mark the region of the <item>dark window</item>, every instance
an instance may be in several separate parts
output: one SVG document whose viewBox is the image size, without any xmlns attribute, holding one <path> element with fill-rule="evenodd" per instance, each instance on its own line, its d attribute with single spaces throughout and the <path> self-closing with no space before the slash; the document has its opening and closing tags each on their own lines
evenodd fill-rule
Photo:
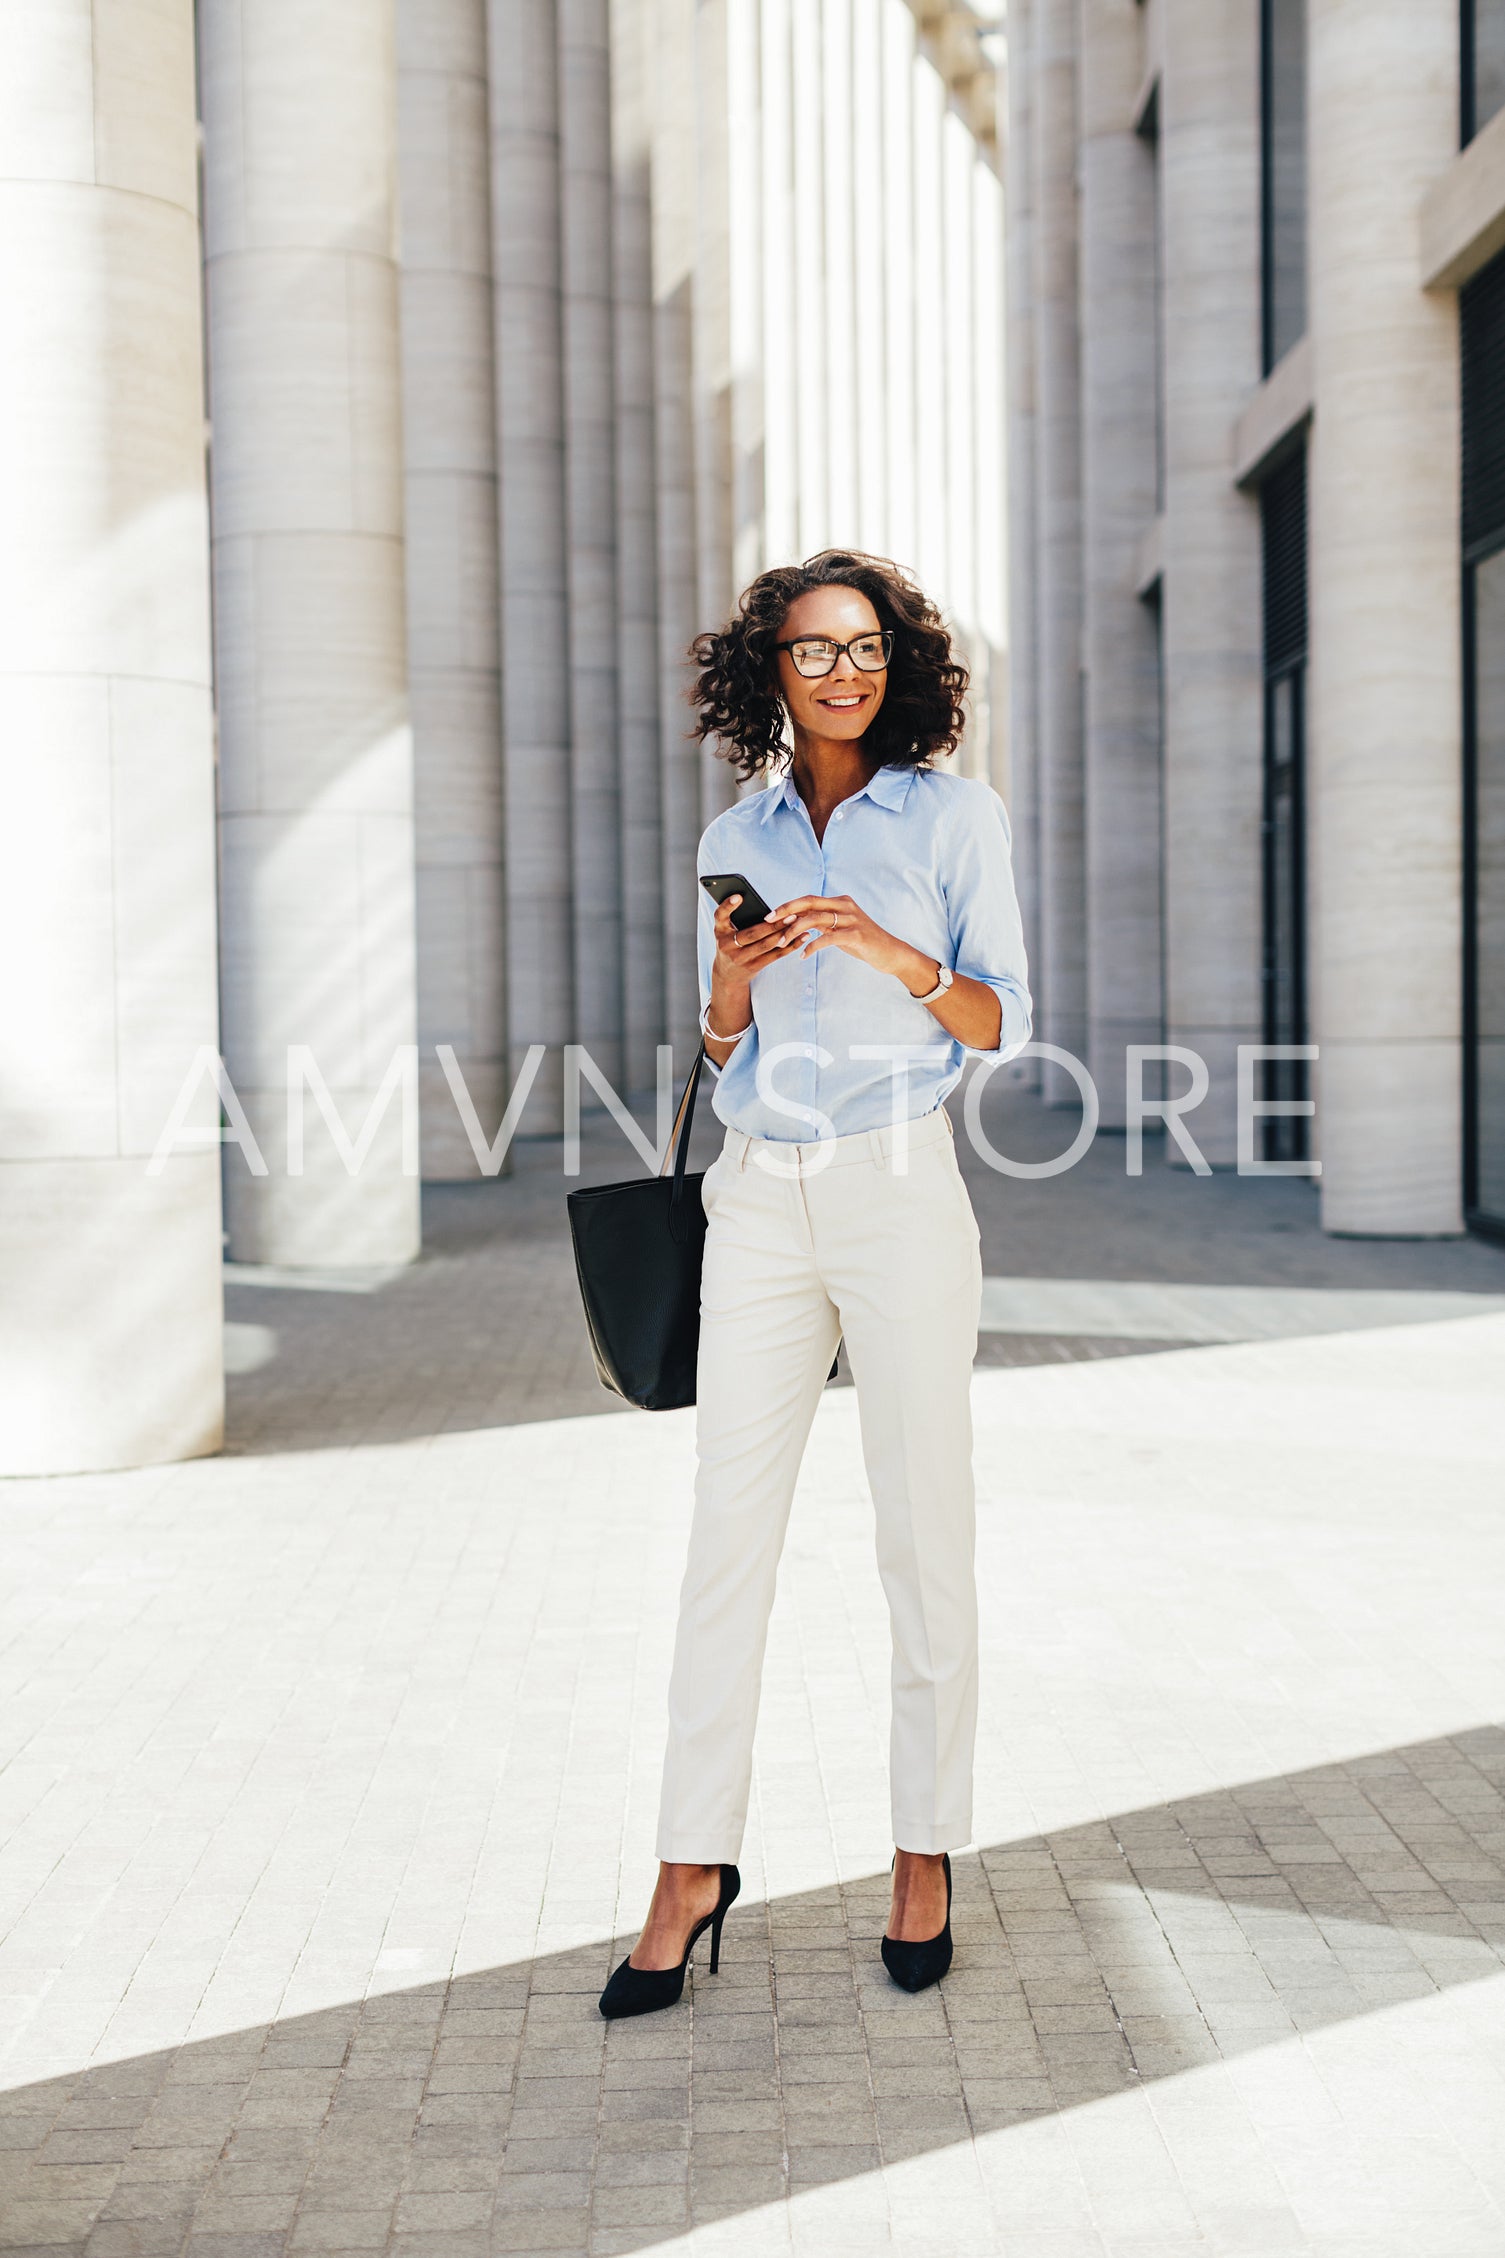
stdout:
<svg viewBox="0 0 1505 2258">
<path fill-rule="evenodd" d="M 1261 0 L 1262 237 L 1263 365 L 1267 374 L 1305 332 L 1307 319 L 1306 36 L 1306 0 Z"/>
<path fill-rule="evenodd" d="M 1264 908 L 1262 976 L 1264 1039 L 1267 1044 L 1304 1044 L 1307 1040 L 1305 906 L 1304 692 L 1307 650 L 1307 545 L 1306 456 L 1303 448 L 1270 473 L 1262 487 L 1265 697 L 1262 862 Z M 1264 1121 L 1264 1157 L 1274 1161 L 1307 1157 L 1307 1118 L 1276 1116 Z M 1304 1100 L 1309 1093 L 1306 1061 L 1265 1061 L 1263 1096 L 1270 1100 Z"/>
<path fill-rule="evenodd" d="M 1461 141 L 1466 145 L 1505 105 L 1505 0 L 1462 0 L 1461 35 Z"/>
<path fill-rule="evenodd" d="M 1465 1199 L 1472 1222 L 1505 1234 L 1505 260 L 1502 254 L 1461 292 L 1465 682 Z"/>
<path fill-rule="evenodd" d="M 1152 256 L 1153 260 L 1153 353 L 1155 472 L 1155 506 L 1157 514 L 1163 513 L 1165 501 L 1165 392 L 1163 183 L 1159 127 L 1159 86 L 1152 91 L 1138 129 L 1151 155 L 1153 168 Z"/>
<path fill-rule="evenodd" d="M 1505 530 L 1505 255 L 1492 260 L 1460 293 L 1463 444 L 1462 473 L 1462 538 L 1467 554 L 1492 545 Z"/>
</svg>

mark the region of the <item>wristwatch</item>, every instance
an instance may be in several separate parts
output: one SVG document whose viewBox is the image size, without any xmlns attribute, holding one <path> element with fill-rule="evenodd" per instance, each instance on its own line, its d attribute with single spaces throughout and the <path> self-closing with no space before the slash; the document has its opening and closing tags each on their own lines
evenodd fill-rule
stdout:
<svg viewBox="0 0 1505 2258">
<path fill-rule="evenodd" d="M 916 998 L 920 1003 L 928 1005 L 949 990 L 953 984 L 953 973 L 943 964 L 939 964 L 937 982 L 932 990 Z"/>
</svg>

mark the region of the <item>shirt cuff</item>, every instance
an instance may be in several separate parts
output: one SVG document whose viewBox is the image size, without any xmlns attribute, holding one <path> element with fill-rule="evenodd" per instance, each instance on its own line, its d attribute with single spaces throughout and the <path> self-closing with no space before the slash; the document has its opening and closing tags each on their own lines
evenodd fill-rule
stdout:
<svg viewBox="0 0 1505 2258">
<path fill-rule="evenodd" d="M 1014 979 L 1007 976 L 995 977 L 978 972 L 969 974 L 991 989 L 1000 1001 L 1000 1030 L 998 1043 L 986 1051 L 970 1044 L 961 1046 L 971 1054 L 1002 1063 L 1014 1057 L 1029 1042 L 1032 1031 L 1032 1014 L 1029 996 Z"/>
</svg>

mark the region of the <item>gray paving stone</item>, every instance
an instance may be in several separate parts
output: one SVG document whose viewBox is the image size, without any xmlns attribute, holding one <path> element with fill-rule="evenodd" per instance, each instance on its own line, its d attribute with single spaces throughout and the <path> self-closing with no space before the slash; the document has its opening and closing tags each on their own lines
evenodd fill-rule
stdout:
<svg viewBox="0 0 1505 2258">
<path fill-rule="evenodd" d="M 617 1412 L 592 1378 L 549 1154 L 532 1148 L 511 1182 L 435 1194 L 426 1260 L 376 1295 L 231 1288 L 232 1314 L 273 1327 L 278 1355 L 234 1386 L 230 1458 L 136 1475 L 6 1488 L 0 1560 L 0 1993 L 23 2003 L 0 2105 L 0 2248 L 120 2258 L 466 2258 L 684 2248 L 688 2258 L 878 2258 L 1477 2258 L 1505 2247 L 1505 2181 L 1494 2162 L 1505 2067 L 1479 1982 L 1505 1965 L 1505 1731 L 1475 1721 L 1505 1712 L 1500 1638 L 1505 1448 L 1498 1417 L 1498 1321 L 1222 1351 L 991 1337 L 976 1383 L 984 1648 L 979 1851 L 954 1859 L 956 1963 L 941 1993 L 909 2000 L 882 1973 L 886 1639 L 849 1390 L 833 1388 L 819 1413 L 773 1624 L 753 1821 L 722 1975 L 700 1971 L 674 2014 L 605 2027 L 594 2000 L 646 1894 L 666 1661 L 688 1493 L 689 1422 Z M 1124 1175 L 1104 1139 L 1057 1189 L 973 1174 L 988 1265 L 1001 1274 L 1340 1285 L 1505 1285 L 1505 1255 L 1321 1241 L 1305 1187 Z M 1063 1125 L 1013 1109 L 1003 1145 L 1041 1154 Z"/>
</svg>

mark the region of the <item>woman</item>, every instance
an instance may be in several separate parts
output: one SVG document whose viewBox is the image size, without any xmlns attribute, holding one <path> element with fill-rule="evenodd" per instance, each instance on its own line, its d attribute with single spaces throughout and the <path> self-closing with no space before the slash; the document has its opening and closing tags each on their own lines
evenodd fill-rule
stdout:
<svg viewBox="0 0 1505 2258">
<path fill-rule="evenodd" d="M 727 1140 L 706 1178 L 695 1507 L 671 1685 L 658 1846 L 661 1870 L 644 1931 L 600 1998 L 605 2016 L 644 2013 L 679 1999 L 691 1946 L 709 1925 L 714 1970 L 745 1820 L 760 1677 L 778 1560 L 803 1448 L 839 1338 L 847 1341 L 893 1637 L 891 1768 L 895 1865 L 884 1961 L 896 1982 L 917 1991 L 943 1976 L 951 1959 L 949 1851 L 970 1841 L 977 1651 L 969 1386 L 980 1308 L 979 1238 L 942 1104 L 970 1051 L 1006 1057 L 1027 1041 L 1031 1014 L 1004 810 L 989 786 L 932 767 L 961 737 L 966 680 L 936 610 L 895 566 L 870 557 L 830 552 L 759 576 L 727 626 L 696 641 L 698 734 L 728 748 L 744 780 L 771 771 L 770 789 L 744 796 L 705 830 L 698 859 L 701 876 L 739 874 L 775 909 L 742 932 L 731 923 L 740 895 L 700 903 L 701 1022 Z"/>
</svg>

